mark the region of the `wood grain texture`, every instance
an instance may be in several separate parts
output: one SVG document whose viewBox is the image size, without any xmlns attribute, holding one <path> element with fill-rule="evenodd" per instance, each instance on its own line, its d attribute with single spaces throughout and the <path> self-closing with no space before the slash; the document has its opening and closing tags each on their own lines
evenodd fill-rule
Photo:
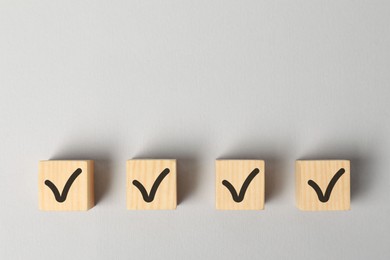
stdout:
<svg viewBox="0 0 390 260">
<path fill-rule="evenodd" d="M 82 211 L 90 209 L 94 206 L 94 162 L 91 160 L 48 160 L 48 161 L 39 161 L 38 185 L 39 195 L 39 209 L 47 211 Z M 47 180 L 53 183 L 59 192 L 63 194 L 64 187 L 71 176 L 77 169 L 81 169 L 81 172 L 73 182 L 70 187 L 65 200 L 62 203 L 57 201 L 53 192 L 45 183 Z"/>
<path fill-rule="evenodd" d="M 223 210 L 260 210 L 264 209 L 265 187 L 265 164 L 263 160 L 216 160 L 216 209 Z M 259 172 L 251 181 L 248 186 L 243 199 L 240 203 L 233 200 L 232 194 L 227 187 L 222 184 L 224 180 L 228 181 L 234 188 L 238 195 L 245 181 L 255 168 L 258 168 Z"/>
<path fill-rule="evenodd" d="M 307 160 L 309 161 L 300 160 L 296 162 L 295 170 L 296 180 L 296 204 L 299 209 L 309 211 L 340 210 L 350 210 L 350 161 L 346 160 Z M 318 185 L 322 192 L 322 194 L 325 194 L 328 186 L 335 174 L 342 169 L 345 170 L 344 174 L 336 181 L 330 194 L 329 200 L 325 202 L 321 202 L 315 189 L 308 184 L 309 180 L 311 180 Z"/>
<path fill-rule="evenodd" d="M 177 183 L 176 160 L 149 160 L 145 159 L 141 160 L 127 160 L 127 179 L 126 183 L 127 189 L 127 209 L 134 210 L 171 210 L 176 209 L 177 203 Z M 143 185 L 148 194 L 150 194 L 152 187 L 156 181 L 156 180 L 165 169 L 169 169 L 169 173 L 163 178 L 156 191 L 153 201 L 149 202 L 145 201 L 140 191 L 133 183 L 134 179 Z"/>
</svg>

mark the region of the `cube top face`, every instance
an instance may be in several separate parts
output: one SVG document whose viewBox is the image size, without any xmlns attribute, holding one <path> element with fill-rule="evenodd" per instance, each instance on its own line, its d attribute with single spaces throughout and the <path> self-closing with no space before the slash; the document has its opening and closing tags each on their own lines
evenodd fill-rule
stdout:
<svg viewBox="0 0 390 260">
<path fill-rule="evenodd" d="M 81 211 L 91 209 L 94 205 L 94 165 L 92 160 L 74 160 L 70 161 L 62 160 L 39 161 L 38 185 L 39 191 L 39 209 L 47 211 Z"/>
<path fill-rule="evenodd" d="M 131 210 L 171 210 L 176 209 L 177 203 L 177 183 L 176 160 L 127 160 L 127 179 L 126 183 L 127 189 L 127 208 Z"/>
<path fill-rule="evenodd" d="M 342 210 L 350 210 L 350 161 L 346 160 L 313 160 L 305 161 L 301 161 L 296 161 L 296 199 L 297 207 L 302 210 L 311 211 Z"/>
<path fill-rule="evenodd" d="M 264 209 L 265 185 L 265 164 L 263 160 L 216 160 L 216 209 L 223 210 L 260 210 Z"/>
</svg>

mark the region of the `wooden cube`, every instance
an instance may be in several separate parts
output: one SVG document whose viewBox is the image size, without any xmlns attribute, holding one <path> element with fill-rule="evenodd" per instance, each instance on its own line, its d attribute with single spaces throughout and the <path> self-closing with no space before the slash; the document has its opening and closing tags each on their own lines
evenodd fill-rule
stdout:
<svg viewBox="0 0 390 260">
<path fill-rule="evenodd" d="M 336 210 L 350 210 L 350 161 L 346 160 L 311 160 L 303 161 L 296 161 L 296 203 L 298 208 L 302 210 L 311 211 Z"/>
<path fill-rule="evenodd" d="M 176 209 L 177 203 L 177 189 L 176 160 L 154 160 L 139 159 L 135 160 L 127 160 L 127 208 L 133 210 L 169 210 Z"/>
<path fill-rule="evenodd" d="M 39 209 L 47 211 L 82 211 L 90 209 L 94 206 L 94 165 L 92 160 L 71 160 L 67 161 L 53 160 L 39 162 L 38 186 L 39 190 Z"/>
<path fill-rule="evenodd" d="M 263 160 L 216 160 L 216 208 L 220 210 L 260 210 L 264 209 L 265 187 L 265 164 Z"/>
</svg>

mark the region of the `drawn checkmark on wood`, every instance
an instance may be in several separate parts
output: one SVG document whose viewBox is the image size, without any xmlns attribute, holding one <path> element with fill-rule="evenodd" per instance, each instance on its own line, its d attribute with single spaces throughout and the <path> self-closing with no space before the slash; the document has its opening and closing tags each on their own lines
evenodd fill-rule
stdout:
<svg viewBox="0 0 390 260">
<path fill-rule="evenodd" d="M 165 168 L 160 174 L 154 182 L 149 195 L 148 194 L 144 186 L 137 180 L 133 180 L 132 184 L 137 187 L 140 191 L 142 195 L 145 202 L 149 203 L 153 201 L 155 197 L 157 190 L 159 186 L 165 177 L 169 174 L 170 170 L 167 168 Z"/>
<path fill-rule="evenodd" d="M 79 168 L 77 168 L 69 178 L 66 183 L 63 189 L 62 193 L 61 195 L 59 191 L 57 188 L 50 180 L 46 180 L 44 183 L 51 189 L 54 195 L 57 202 L 61 203 L 65 201 L 67 197 L 67 195 L 71 187 L 71 186 L 76 179 L 82 172 L 83 171 Z"/>
<path fill-rule="evenodd" d="M 321 188 L 318 186 L 319 185 L 312 180 L 310 180 L 308 181 L 308 185 L 309 185 L 316 191 L 318 198 L 321 202 L 326 203 L 330 198 L 331 193 L 335 185 L 340 177 L 345 173 L 345 169 L 343 168 L 341 168 L 333 177 L 327 187 L 326 190 L 325 194 L 323 194 Z"/>
<path fill-rule="evenodd" d="M 239 194 L 238 194 L 233 186 L 229 181 L 225 180 L 222 181 L 222 184 L 229 190 L 232 195 L 233 200 L 238 203 L 242 202 L 244 198 L 246 191 L 248 187 L 251 182 L 259 172 L 259 168 L 255 168 L 247 177 L 242 186 L 240 190 Z"/>
</svg>

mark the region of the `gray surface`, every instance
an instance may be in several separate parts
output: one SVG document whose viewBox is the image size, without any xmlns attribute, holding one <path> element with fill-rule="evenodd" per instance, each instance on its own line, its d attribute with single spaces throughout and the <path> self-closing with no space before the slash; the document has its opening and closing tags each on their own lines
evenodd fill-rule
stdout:
<svg viewBox="0 0 390 260">
<path fill-rule="evenodd" d="M 390 259 L 389 139 L 390 118 L 390 5 L 388 1 L 68 1 L 4 1 L 0 1 L 0 206 L 0 259 L 122 259 L 151 258 L 178 259 L 232 259 L 240 257 L 250 259 Z M 95 159 L 97 204 L 91 211 L 78 213 L 48 213 L 38 211 L 37 190 L 37 162 L 43 159 L 73 159 Z M 347 212 L 304 213 L 295 208 L 294 185 L 294 160 L 304 158 L 352 159 L 352 210 Z M 176 211 L 126 211 L 125 200 L 125 160 L 134 157 L 178 158 L 179 162 L 179 205 Z M 266 210 L 259 212 L 216 212 L 214 205 L 214 162 L 215 158 L 257 158 L 266 160 Z"/>
</svg>

